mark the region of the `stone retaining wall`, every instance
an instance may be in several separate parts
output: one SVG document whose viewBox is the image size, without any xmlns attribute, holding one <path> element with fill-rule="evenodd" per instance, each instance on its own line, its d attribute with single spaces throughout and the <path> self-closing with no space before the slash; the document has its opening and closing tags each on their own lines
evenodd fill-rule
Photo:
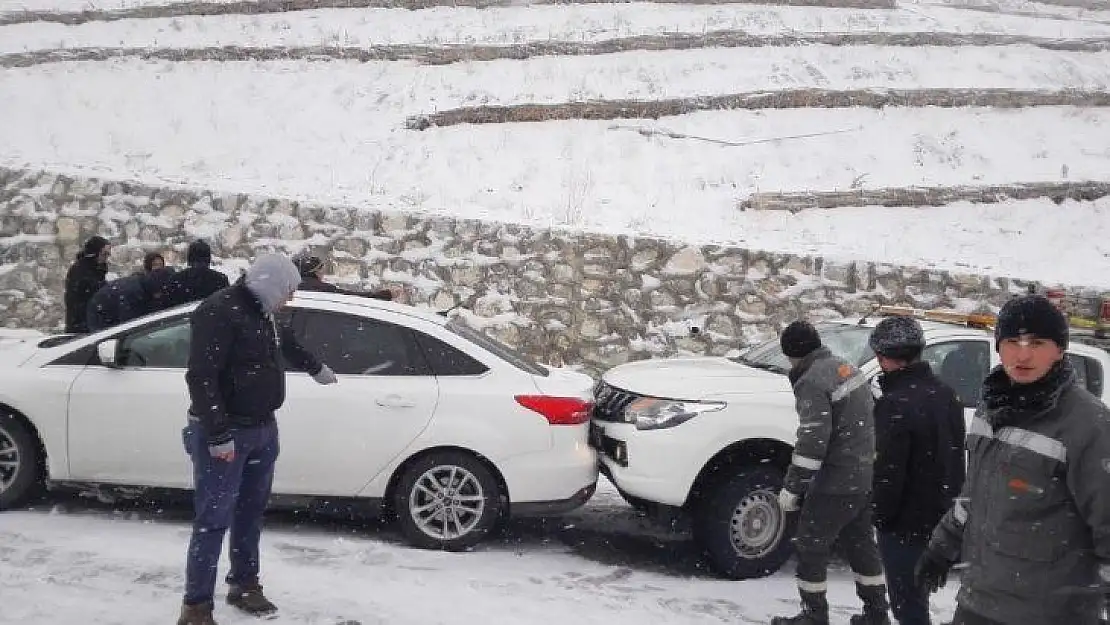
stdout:
<svg viewBox="0 0 1110 625">
<path fill-rule="evenodd" d="M 865 311 L 873 302 L 970 308 L 997 305 L 1027 285 L 1019 280 L 960 275 L 866 262 L 852 263 L 716 246 L 693 246 L 659 240 L 528 229 L 517 225 L 363 210 L 244 195 L 214 193 L 0 168 L 0 325 L 55 330 L 60 328 L 64 274 L 83 241 L 94 233 L 109 237 L 116 247 L 112 269 L 120 274 L 136 270 L 145 251 L 163 250 L 171 264 L 183 264 L 185 247 L 197 237 L 211 241 L 219 268 L 234 276 L 261 249 L 294 253 L 307 247 L 335 258 L 334 281 L 367 288 L 380 284 L 404 284 L 411 303 L 441 310 L 460 303 L 470 322 L 549 363 L 580 365 L 595 371 L 627 360 L 680 353 L 725 354 L 754 340 L 768 337 L 797 316 L 836 317 Z"/>
</svg>

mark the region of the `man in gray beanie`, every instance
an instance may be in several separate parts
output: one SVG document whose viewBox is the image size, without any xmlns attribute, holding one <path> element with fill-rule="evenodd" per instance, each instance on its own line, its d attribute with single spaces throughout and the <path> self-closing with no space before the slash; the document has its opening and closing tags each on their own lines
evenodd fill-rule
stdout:
<svg viewBox="0 0 1110 625">
<path fill-rule="evenodd" d="M 963 572 L 953 625 L 1096 625 L 1104 608 L 1110 576 L 1110 409 L 1082 386 L 1066 356 L 1070 330 L 1065 316 L 1041 295 L 1025 295 L 1006 302 L 998 316 L 994 337 L 1001 362 L 984 380 L 982 400 L 968 430 L 969 465 L 963 491 L 934 530 L 928 548 L 916 567 L 917 585 L 928 593 L 945 585 L 950 568 L 962 558 L 969 567 Z"/>
<path fill-rule="evenodd" d="M 230 562 L 228 603 L 258 617 L 276 612 L 276 607 L 263 595 L 259 579 L 259 544 L 263 514 L 268 503 L 279 446 L 275 413 L 285 401 L 285 376 L 281 356 L 323 385 L 338 381 L 334 373 L 300 345 L 290 329 L 275 320 L 274 314 L 292 298 L 301 276 L 289 258 L 276 254 L 263 254 L 257 258 L 240 280 L 206 298 L 191 315 L 191 347 L 186 378 L 192 404 L 182 438 L 194 466 L 195 516 L 188 552 L 185 595 L 178 625 L 216 625 L 212 615 L 218 562 L 225 534 L 230 527 Z"/>
</svg>

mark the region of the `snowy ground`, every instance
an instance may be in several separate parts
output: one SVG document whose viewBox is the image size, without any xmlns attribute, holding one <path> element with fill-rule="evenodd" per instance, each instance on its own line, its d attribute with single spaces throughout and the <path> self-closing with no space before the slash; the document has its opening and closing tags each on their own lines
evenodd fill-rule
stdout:
<svg viewBox="0 0 1110 625">
<path fill-rule="evenodd" d="M 693 552 L 685 534 L 660 531 L 636 515 L 605 482 L 587 507 L 560 519 L 512 521 L 503 535 L 468 554 L 451 554 L 414 550 L 402 545 L 392 529 L 378 524 L 302 518 L 288 513 L 273 513 L 263 537 L 263 584 L 284 613 L 273 622 L 330 625 L 342 619 L 357 619 L 364 624 L 429 625 L 466 622 L 517 625 L 574 621 L 580 625 L 766 623 L 770 616 L 796 610 L 792 565 L 770 578 L 736 583 L 713 578 Z M 103 505 L 67 498 L 0 515 L 0 623 L 26 625 L 73 623 L 100 625 L 172 622 L 180 599 L 189 516 L 188 506 L 169 506 L 159 511 Z M 834 606 L 833 623 L 845 624 L 858 607 L 849 571 L 835 563 L 829 593 Z M 955 580 L 932 600 L 937 621 L 952 615 Z M 218 604 L 217 617 L 226 625 L 255 622 Z"/>
</svg>

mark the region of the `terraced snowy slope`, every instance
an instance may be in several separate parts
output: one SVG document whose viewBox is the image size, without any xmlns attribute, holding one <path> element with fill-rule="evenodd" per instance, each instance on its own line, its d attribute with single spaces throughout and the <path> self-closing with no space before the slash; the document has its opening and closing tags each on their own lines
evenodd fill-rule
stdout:
<svg viewBox="0 0 1110 625">
<path fill-rule="evenodd" d="M 29 166 L 404 210 L 710 242 L 734 242 L 757 248 L 899 262 L 1089 285 L 1110 284 L 1110 272 L 1091 268 L 1110 259 L 1108 202 L 1057 204 L 1047 198 L 991 206 L 960 204 L 934 211 L 862 207 L 834 215 L 774 214 L 738 210 L 755 193 L 1110 180 L 1110 25 L 1063 10 L 1046 19 L 1005 13 L 1030 9 L 997 5 L 990 11 L 921 2 L 892 10 L 773 6 L 627 3 L 496 8 L 336 9 L 254 14 L 157 16 L 166 6 L 153 2 L 152 17 L 84 21 L 71 25 L 43 20 L 0 26 L 0 164 Z M 141 2 L 53 3 L 62 11 L 129 8 Z M 928 237 L 894 246 L 890 232 L 913 232 L 912 219 L 928 221 Z M 9 17 L 20 2 L 0 4 Z"/>
</svg>

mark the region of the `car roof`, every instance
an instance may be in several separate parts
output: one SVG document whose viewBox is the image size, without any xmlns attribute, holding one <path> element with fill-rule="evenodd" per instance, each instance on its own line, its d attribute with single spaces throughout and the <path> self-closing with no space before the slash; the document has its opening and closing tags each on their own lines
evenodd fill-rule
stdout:
<svg viewBox="0 0 1110 625">
<path fill-rule="evenodd" d="M 423 320 L 443 327 L 449 322 L 448 318 L 428 308 L 419 308 L 411 305 L 357 295 L 316 291 L 302 291 L 298 290 L 295 294 L 292 304 L 322 303 L 390 311 L 396 313 Z"/>
<path fill-rule="evenodd" d="M 993 331 L 988 329 L 973 327 L 960 324 L 918 319 L 918 321 L 925 333 L 927 341 L 932 341 L 953 338 L 968 338 L 981 337 L 993 341 Z M 1099 347 L 1074 339 L 1069 342 L 1068 351 L 1110 361 L 1110 352 Z M 886 316 L 874 315 L 864 319 L 860 322 L 861 317 L 852 317 L 826 320 L 825 323 L 874 329 Z"/>
</svg>

